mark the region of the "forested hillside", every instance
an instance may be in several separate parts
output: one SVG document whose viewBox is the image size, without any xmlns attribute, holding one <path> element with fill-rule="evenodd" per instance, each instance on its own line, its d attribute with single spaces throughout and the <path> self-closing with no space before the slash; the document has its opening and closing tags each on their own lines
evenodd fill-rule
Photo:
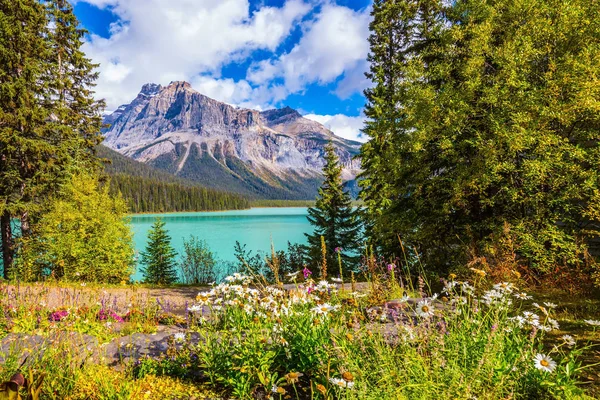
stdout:
<svg viewBox="0 0 600 400">
<path fill-rule="evenodd" d="M 249 201 L 241 195 L 205 188 L 194 183 L 153 168 L 131 159 L 101 145 L 97 149 L 98 156 L 106 160 L 105 171 L 111 178 L 111 189 L 112 193 L 121 192 L 129 207 L 132 213 L 144 212 L 208 211 L 249 208 Z"/>
</svg>

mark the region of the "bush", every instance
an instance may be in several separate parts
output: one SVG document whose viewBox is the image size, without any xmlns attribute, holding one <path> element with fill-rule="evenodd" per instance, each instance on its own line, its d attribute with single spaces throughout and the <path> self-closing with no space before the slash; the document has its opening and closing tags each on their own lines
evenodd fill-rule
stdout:
<svg viewBox="0 0 600 400">
<path fill-rule="evenodd" d="M 97 177 L 83 174 L 74 176 L 71 182 L 62 187 L 62 191 L 49 206 L 47 211 L 35 227 L 33 235 L 21 241 L 15 272 L 16 278 L 28 281 L 38 280 L 50 276 L 71 281 L 118 283 L 124 280 L 128 281 L 134 266 L 134 253 L 132 234 L 126 214 L 127 210 L 124 201 L 118 196 L 110 196 L 109 185 L 100 183 Z"/>
<path fill-rule="evenodd" d="M 215 266 L 216 262 L 213 254 L 205 241 L 201 240 L 192 235 L 189 240 L 184 240 L 184 253 L 179 265 L 180 277 L 184 284 L 206 284 L 215 281 Z"/>
</svg>

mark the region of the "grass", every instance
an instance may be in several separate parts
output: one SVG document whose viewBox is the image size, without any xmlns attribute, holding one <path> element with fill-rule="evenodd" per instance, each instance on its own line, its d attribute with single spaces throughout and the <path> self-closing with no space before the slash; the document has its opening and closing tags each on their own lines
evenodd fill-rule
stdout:
<svg viewBox="0 0 600 400">
<path fill-rule="evenodd" d="M 53 336 L 54 344 L 23 362 L 21 353 L 12 353 L 0 368 L 0 377 L 6 380 L 20 368 L 24 374 L 43 378 L 40 399 L 244 398 L 303 399 L 545 399 L 597 399 L 597 387 L 589 382 L 598 378 L 598 347 L 600 331 L 582 321 L 597 318 L 600 299 L 563 296 L 562 292 L 542 291 L 529 293 L 534 299 L 518 299 L 516 283 L 495 286 L 476 276 L 446 281 L 445 291 L 435 295 L 426 291 L 427 284 L 421 280 L 413 288 L 407 279 L 384 269 L 371 272 L 368 284 L 344 283 L 345 291 L 330 282 L 307 281 L 284 289 L 260 284 L 238 273 L 224 283 L 200 294 L 190 306 L 187 320 L 173 318 L 148 297 L 131 298 L 127 306 L 113 305 L 111 288 L 62 284 L 52 306 L 45 296 L 57 287 L 51 284 L 0 287 L 0 305 L 4 311 L 1 334 L 20 332 Z M 186 327 L 185 334 L 169 337 L 168 350 L 157 357 L 146 357 L 134 363 L 126 362 L 111 367 L 97 363 L 97 353 L 85 357 L 73 351 L 70 333 L 91 334 L 104 343 L 126 333 L 155 331 L 160 324 L 178 324 Z M 119 322 L 110 319 L 113 312 L 120 318 L 135 308 L 136 319 Z M 534 359 L 539 353 L 551 359 L 547 372 Z M 569 333 L 578 343 L 572 348 L 562 336 Z M 385 309 L 380 306 L 392 298 L 401 298 Z M 522 322 L 528 311 L 538 316 Z M 556 309 L 543 303 L 557 302 Z M 119 332 L 112 329 L 121 323 Z"/>
</svg>

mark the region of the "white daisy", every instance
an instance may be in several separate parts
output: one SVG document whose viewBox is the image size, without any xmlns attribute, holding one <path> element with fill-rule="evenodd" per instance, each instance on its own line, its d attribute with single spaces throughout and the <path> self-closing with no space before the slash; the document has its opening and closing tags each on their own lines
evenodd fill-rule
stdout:
<svg viewBox="0 0 600 400">
<path fill-rule="evenodd" d="M 354 382 L 348 382 L 343 379 L 337 378 L 330 378 L 329 381 L 334 385 L 341 388 L 348 389 L 352 389 L 354 386 Z"/>
<path fill-rule="evenodd" d="M 600 326 L 600 321 L 598 320 L 585 320 L 583 321 L 592 326 Z"/>
<path fill-rule="evenodd" d="M 494 285 L 493 288 L 496 290 L 505 292 L 510 293 L 514 290 L 514 286 L 512 283 L 506 282 L 502 282 Z"/>
<path fill-rule="evenodd" d="M 515 297 L 522 300 L 527 300 L 532 298 L 531 296 L 524 292 L 520 292 L 522 293 L 515 293 L 514 296 Z"/>
<path fill-rule="evenodd" d="M 177 342 L 184 342 L 185 340 L 185 333 L 181 332 L 179 332 L 174 334 L 174 340 Z"/>
<path fill-rule="evenodd" d="M 538 369 L 547 372 L 553 372 L 556 367 L 556 362 L 552 360 L 549 356 L 542 354 L 537 353 L 534 359 L 534 366 Z"/>
<path fill-rule="evenodd" d="M 549 308 L 556 308 L 557 306 L 556 304 L 549 302 L 544 302 L 544 305 Z"/>
<path fill-rule="evenodd" d="M 416 308 L 416 312 L 418 316 L 425 318 L 429 317 L 433 315 L 434 315 L 434 308 L 431 303 L 427 300 L 423 300 L 419 302 L 418 301 Z"/>
<path fill-rule="evenodd" d="M 567 346 L 570 347 L 574 346 L 576 343 L 575 339 L 570 335 L 564 335 L 560 338 L 562 338 Z"/>
</svg>

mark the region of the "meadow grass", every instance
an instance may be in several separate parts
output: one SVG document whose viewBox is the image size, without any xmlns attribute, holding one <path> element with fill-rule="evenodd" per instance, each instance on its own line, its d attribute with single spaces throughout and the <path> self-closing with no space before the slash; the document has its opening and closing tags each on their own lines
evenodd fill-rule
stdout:
<svg viewBox="0 0 600 400">
<path fill-rule="evenodd" d="M 4 361 L 0 374 L 6 381 L 17 370 L 43 378 L 40 399 L 194 399 L 211 398 L 336 399 L 592 399 L 595 393 L 588 383 L 599 371 L 594 359 L 600 326 L 589 315 L 597 310 L 597 301 L 559 302 L 547 291 L 534 298 L 517 287 L 517 282 L 488 283 L 478 272 L 468 279 L 447 278 L 437 294 L 428 292 L 429 284 L 423 279 L 412 281 L 392 268 L 379 276 L 371 275 L 369 284 L 358 285 L 354 282 L 336 283 L 307 279 L 290 287 L 259 285 L 250 277 L 236 273 L 224 282 L 198 294 L 196 301 L 189 304 L 186 319 L 168 315 L 147 298 L 133 299 L 126 309 L 111 306 L 109 294 L 99 288 L 88 292 L 86 301 L 65 292 L 62 307 L 50 307 L 43 301 L 44 285 L 37 285 L 37 289 L 0 287 L 0 304 L 3 308 L 2 333 L 25 333 L 52 336 L 52 344 L 23 360 L 22 354 L 12 352 Z M 161 355 L 110 366 L 102 364 L 93 350 L 87 355 L 75 352 L 69 334 L 94 335 L 102 343 L 131 332 L 154 332 L 160 323 L 179 324 L 187 329 L 169 338 L 168 350 Z M 92 304 L 76 308 L 77 303 Z"/>
</svg>

